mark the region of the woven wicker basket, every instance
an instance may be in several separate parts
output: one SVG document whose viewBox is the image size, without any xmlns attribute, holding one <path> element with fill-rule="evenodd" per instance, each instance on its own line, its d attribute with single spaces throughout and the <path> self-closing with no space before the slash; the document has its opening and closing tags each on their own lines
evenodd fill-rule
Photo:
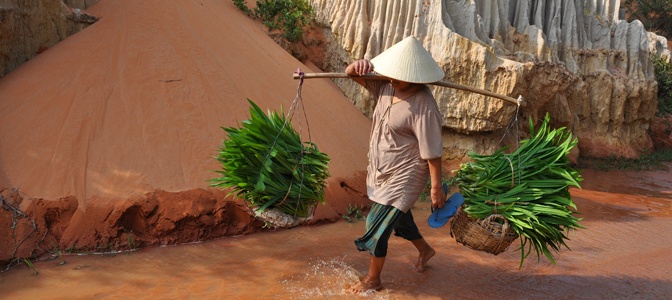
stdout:
<svg viewBox="0 0 672 300">
<path fill-rule="evenodd" d="M 471 218 L 460 208 L 456 214 L 451 220 L 450 227 L 451 236 L 455 237 L 456 241 L 475 250 L 482 251 L 496 255 L 508 249 L 512 242 L 518 238 L 518 236 L 509 225 L 507 220 L 502 216 L 498 214 L 494 214 L 484 219 L 475 219 Z M 499 218 L 503 223 L 496 222 Z"/>
</svg>

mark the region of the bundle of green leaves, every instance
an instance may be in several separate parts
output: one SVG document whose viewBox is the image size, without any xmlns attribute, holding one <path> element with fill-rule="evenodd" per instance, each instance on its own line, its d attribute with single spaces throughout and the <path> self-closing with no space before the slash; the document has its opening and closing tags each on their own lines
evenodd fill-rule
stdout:
<svg viewBox="0 0 672 300">
<path fill-rule="evenodd" d="M 231 189 L 230 193 L 242 198 L 259 213 L 270 208 L 276 208 L 287 214 L 297 217 L 307 217 L 317 203 L 324 203 L 324 190 L 329 173 L 328 168 L 329 159 L 328 155 L 319 151 L 317 145 L 311 142 L 302 142 L 300 136 L 293 128 L 289 119 L 282 112 L 269 111 L 267 115 L 252 101 L 248 99 L 250 106 L 250 119 L 242 122 L 242 127 L 221 127 L 229 136 L 224 139 L 217 158 L 223 168 L 217 171 L 221 176 L 211 180 L 213 186 L 225 189 Z"/>
<path fill-rule="evenodd" d="M 463 209 L 471 218 L 484 219 L 493 214 L 499 214 L 506 218 L 509 224 L 520 237 L 521 245 L 521 266 L 533 247 L 539 260 L 542 253 L 555 265 L 555 260 L 550 250 L 559 251 L 562 245 L 569 249 L 566 243 L 568 231 L 584 227 L 577 223 L 581 220 L 574 215 L 578 213 L 569 191 L 570 187 L 580 187 L 579 182 L 583 180 L 579 173 L 571 167 L 567 154 L 578 142 L 566 128 L 553 129 L 549 126 L 550 118 L 547 114 L 539 129 L 535 132 L 532 120 L 530 120 L 530 138 L 520 142 L 519 148 L 509 154 L 505 153 L 506 147 L 500 149 L 491 155 L 479 155 L 472 152 L 468 154 L 472 161 L 463 164 L 450 183 L 458 186 L 465 199 Z"/>
</svg>

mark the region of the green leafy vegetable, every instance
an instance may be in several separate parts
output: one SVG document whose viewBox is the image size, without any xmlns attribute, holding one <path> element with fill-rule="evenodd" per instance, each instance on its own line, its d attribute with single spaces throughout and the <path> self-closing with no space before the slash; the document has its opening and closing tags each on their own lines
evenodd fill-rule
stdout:
<svg viewBox="0 0 672 300">
<path fill-rule="evenodd" d="M 223 166 L 222 170 L 217 171 L 221 176 L 211 180 L 213 186 L 231 190 L 231 194 L 241 197 L 260 212 L 270 208 L 276 208 L 289 215 L 300 217 L 307 217 L 316 203 L 324 203 L 324 192 L 326 180 L 329 176 L 328 167 L 329 159 L 328 155 L 319 151 L 317 145 L 311 142 L 302 142 L 299 134 L 293 129 L 290 121 L 282 113 L 270 112 L 266 115 L 254 102 L 248 99 L 250 106 L 250 119 L 242 122 L 242 127 L 221 127 L 228 135 L 228 139 L 224 139 L 217 159 Z"/>
<path fill-rule="evenodd" d="M 493 214 L 499 214 L 505 217 L 514 230 L 519 235 L 521 243 L 521 266 L 533 248 L 539 261 L 541 253 L 555 264 L 552 250 L 559 251 L 561 246 L 569 248 L 565 242 L 568 238 L 566 234 L 570 229 L 585 228 L 578 223 L 581 219 L 575 217 L 576 207 L 569 192 L 570 187 L 580 187 L 579 182 L 583 180 L 579 173 L 571 167 L 567 154 L 578 142 L 566 128 L 551 129 L 549 125 L 550 119 L 548 113 L 536 133 L 530 119 L 530 138 L 520 142 L 520 147 L 510 155 L 505 153 L 506 147 L 498 150 L 493 155 L 479 155 L 473 152 L 469 153 L 472 161 L 463 164 L 451 181 L 452 185 L 457 185 L 465 198 L 463 209 L 472 218 L 483 219 Z"/>
</svg>

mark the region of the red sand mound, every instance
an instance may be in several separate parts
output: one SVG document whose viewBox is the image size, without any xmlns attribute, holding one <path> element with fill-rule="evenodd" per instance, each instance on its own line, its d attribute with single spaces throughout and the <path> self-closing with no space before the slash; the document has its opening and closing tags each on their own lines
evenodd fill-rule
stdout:
<svg viewBox="0 0 672 300">
<path fill-rule="evenodd" d="M 8 201 L 38 221 L 34 230 L 24 218 L 24 231 L 11 232 L 12 217 L 9 210 L 0 210 L 0 260 L 28 256 L 38 243 L 49 249 L 52 241 L 61 241 L 59 247 L 89 248 L 129 239 L 128 234 L 140 245 L 177 242 L 248 232 L 257 227 L 239 202 L 226 203 L 225 193 L 208 188 L 208 180 L 217 175 L 212 171 L 221 168 L 214 158 L 225 134 L 220 126 L 235 126 L 249 115 L 247 97 L 266 109 L 288 109 L 297 92 L 297 81 L 291 78 L 297 68 L 308 69 L 277 45 L 265 34 L 263 26 L 248 18 L 229 1 L 208 0 L 190 1 L 102 1 L 86 12 L 101 18 L 97 23 L 70 37 L 26 63 L 0 80 L 0 113 L 3 123 L 0 127 L 0 187 Z M 364 201 L 363 197 L 367 139 L 370 122 L 329 81 L 313 79 L 303 85 L 303 98 L 313 141 L 332 158 L 326 206 L 319 206 L 315 222 L 338 218 L 350 203 Z M 303 138 L 307 139 L 307 125 L 303 123 Z M 17 187 L 21 193 L 11 193 Z"/>
</svg>

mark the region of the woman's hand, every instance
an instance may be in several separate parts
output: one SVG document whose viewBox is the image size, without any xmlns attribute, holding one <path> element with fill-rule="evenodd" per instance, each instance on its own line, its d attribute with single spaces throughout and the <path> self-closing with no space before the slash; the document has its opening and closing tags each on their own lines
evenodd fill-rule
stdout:
<svg viewBox="0 0 672 300">
<path fill-rule="evenodd" d="M 361 59 L 356 61 L 352 63 L 346 68 L 345 73 L 350 76 L 362 76 L 367 74 L 373 72 L 373 65 L 370 61 L 365 59 Z"/>
<path fill-rule="evenodd" d="M 441 187 L 436 188 L 432 187 L 430 193 L 432 203 L 431 207 L 434 208 L 442 208 L 445 204 L 447 200 L 447 196 L 446 195 Z"/>
</svg>

